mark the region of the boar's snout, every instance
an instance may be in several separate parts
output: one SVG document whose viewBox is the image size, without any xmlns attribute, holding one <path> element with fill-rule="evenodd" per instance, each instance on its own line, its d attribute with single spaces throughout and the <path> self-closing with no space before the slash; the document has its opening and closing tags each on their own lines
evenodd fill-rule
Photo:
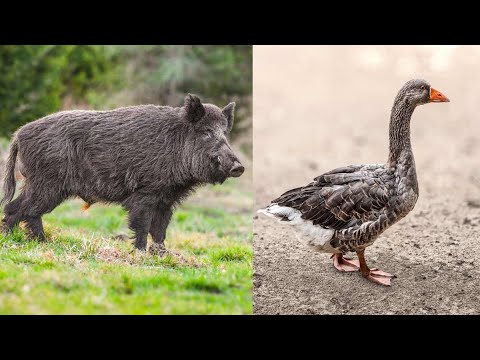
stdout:
<svg viewBox="0 0 480 360">
<path fill-rule="evenodd" d="M 245 169 L 242 165 L 241 163 L 237 162 L 236 161 L 230 171 L 230 176 L 234 177 L 238 177 L 242 175 Z"/>
</svg>

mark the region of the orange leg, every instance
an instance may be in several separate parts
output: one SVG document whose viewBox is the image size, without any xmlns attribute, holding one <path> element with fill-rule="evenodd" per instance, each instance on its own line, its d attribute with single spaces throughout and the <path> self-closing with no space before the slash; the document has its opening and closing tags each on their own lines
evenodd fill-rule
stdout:
<svg viewBox="0 0 480 360">
<path fill-rule="evenodd" d="M 360 267 L 359 261 L 355 260 L 345 259 L 341 253 L 336 253 L 332 255 L 334 267 L 338 270 L 340 271 L 349 272 L 358 271 Z"/>
<path fill-rule="evenodd" d="M 360 265 L 360 271 L 364 277 L 378 284 L 387 286 L 391 286 L 390 279 L 394 276 L 387 273 L 379 270 L 375 268 L 370 270 L 366 263 L 364 255 L 364 250 L 361 251 L 357 251 L 357 253 Z"/>
</svg>

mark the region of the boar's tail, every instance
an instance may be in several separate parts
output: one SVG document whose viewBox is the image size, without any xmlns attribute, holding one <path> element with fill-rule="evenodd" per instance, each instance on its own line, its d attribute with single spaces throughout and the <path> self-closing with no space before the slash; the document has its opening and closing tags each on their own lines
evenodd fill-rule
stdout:
<svg viewBox="0 0 480 360">
<path fill-rule="evenodd" d="M 4 198 L 0 202 L 0 206 L 3 204 L 8 203 L 12 200 L 15 192 L 16 186 L 15 174 L 14 173 L 15 169 L 15 165 L 18 152 L 18 140 L 16 135 L 10 145 L 10 151 L 7 162 L 4 180 Z"/>
</svg>

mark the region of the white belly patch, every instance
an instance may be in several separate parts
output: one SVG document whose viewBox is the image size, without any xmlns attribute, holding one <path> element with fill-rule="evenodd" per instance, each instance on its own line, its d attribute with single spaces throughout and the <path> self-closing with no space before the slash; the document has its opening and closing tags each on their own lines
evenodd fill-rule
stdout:
<svg viewBox="0 0 480 360">
<path fill-rule="evenodd" d="M 310 247 L 315 251 L 332 253 L 337 252 L 331 245 L 329 241 L 331 240 L 335 232 L 333 229 L 326 229 L 318 225 L 313 225 L 311 221 L 305 220 L 301 218 L 301 212 L 293 208 L 280 206 L 274 203 L 265 209 L 257 211 L 271 217 L 281 218 L 278 220 L 283 224 L 293 225 L 296 236 L 301 242 Z"/>
</svg>

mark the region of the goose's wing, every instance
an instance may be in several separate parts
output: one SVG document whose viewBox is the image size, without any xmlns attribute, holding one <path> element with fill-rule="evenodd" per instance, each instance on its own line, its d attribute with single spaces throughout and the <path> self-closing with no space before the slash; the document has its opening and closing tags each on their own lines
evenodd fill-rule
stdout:
<svg viewBox="0 0 480 360">
<path fill-rule="evenodd" d="M 293 208 L 301 212 L 303 219 L 312 221 L 314 225 L 319 225 L 325 228 L 340 230 L 356 225 L 360 225 L 363 221 L 372 220 L 377 217 L 378 211 L 384 208 L 388 202 L 389 185 L 393 181 L 393 177 L 386 171 L 384 165 L 359 165 L 339 168 L 333 170 L 315 178 L 313 182 L 303 187 L 292 189 L 271 202 L 280 206 Z"/>
</svg>

